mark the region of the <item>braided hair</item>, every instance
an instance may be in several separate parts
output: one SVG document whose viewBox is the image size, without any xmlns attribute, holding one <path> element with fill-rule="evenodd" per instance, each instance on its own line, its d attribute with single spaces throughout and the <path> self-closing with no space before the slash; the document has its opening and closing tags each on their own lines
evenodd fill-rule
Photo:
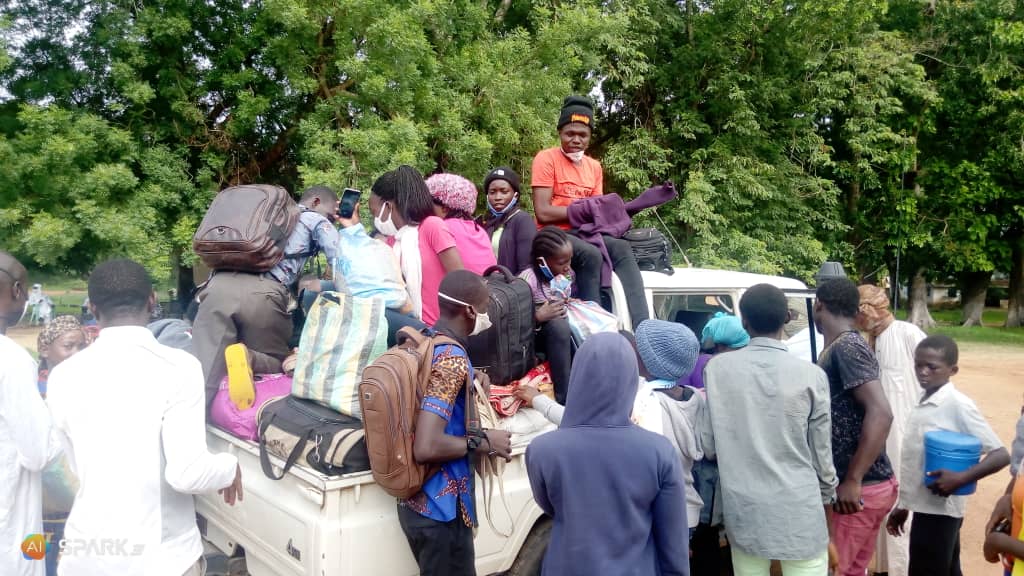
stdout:
<svg viewBox="0 0 1024 576">
<path fill-rule="evenodd" d="M 419 224 L 428 217 L 434 215 L 433 208 L 433 200 L 423 177 L 417 169 L 407 165 L 402 165 L 396 169 L 383 174 L 374 183 L 371 189 L 372 193 L 385 201 L 391 202 L 393 206 L 406 222 L 410 224 Z"/>
<path fill-rule="evenodd" d="M 533 241 L 531 252 L 532 268 L 538 280 L 543 282 L 547 280 L 541 271 L 537 260 L 542 257 L 546 260 L 551 258 L 566 246 L 570 244 L 570 240 L 568 234 L 563 230 L 555 226 L 545 226 L 538 231 Z"/>
</svg>

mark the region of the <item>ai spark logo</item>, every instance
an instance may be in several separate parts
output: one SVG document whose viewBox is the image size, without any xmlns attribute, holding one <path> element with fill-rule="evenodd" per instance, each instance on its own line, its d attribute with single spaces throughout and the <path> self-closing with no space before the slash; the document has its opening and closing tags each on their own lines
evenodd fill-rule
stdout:
<svg viewBox="0 0 1024 576">
<path fill-rule="evenodd" d="M 41 560 L 45 558 L 48 545 L 45 535 L 41 534 L 29 534 L 23 541 L 21 545 L 21 549 L 23 556 L 26 560 Z"/>
</svg>

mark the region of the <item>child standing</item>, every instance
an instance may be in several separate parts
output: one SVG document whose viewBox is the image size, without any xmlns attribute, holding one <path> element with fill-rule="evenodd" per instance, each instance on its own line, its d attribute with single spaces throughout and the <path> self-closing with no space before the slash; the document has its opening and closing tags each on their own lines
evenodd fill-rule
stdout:
<svg viewBox="0 0 1024 576">
<path fill-rule="evenodd" d="M 518 275 L 530 285 L 535 305 L 535 322 L 538 330 L 536 348 L 544 352 L 549 362 L 556 400 L 560 404 L 565 404 L 572 360 L 572 334 L 567 318 L 566 304 L 573 290 L 573 271 L 571 267 L 573 247 L 566 232 L 554 226 L 546 226 L 536 233 L 532 246 L 532 265 Z"/>
<path fill-rule="evenodd" d="M 1024 464 L 1024 407 L 1021 408 L 1021 417 L 1018 422 L 1011 457 L 1011 480 L 1004 495 L 997 502 L 986 529 L 987 534 L 983 552 L 987 560 L 994 563 L 1002 559 L 1006 576 L 1024 576 L 1024 500 L 1024 470 L 1021 469 Z"/>
<path fill-rule="evenodd" d="M 910 511 L 914 512 L 910 530 L 910 576 L 960 576 L 960 530 L 963 520 L 966 497 L 952 494 L 959 488 L 993 474 L 1009 464 L 1009 455 L 972 400 L 957 390 L 949 379 L 958 372 L 958 347 L 950 337 L 936 335 L 924 339 L 915 350 L 915 371 L 924 394 L 910 414 L 904 438 L 901 468 L 902 483 L 897 507 L 890 516 L 887 530 L 894 536 L 901 536 Z M 981 441 L 984 456 L 978 464 L 963 472 L 944 470 L 925 471 L 934 483 L 926 487 L 921 478 L 925 460 L 924 434 L 939 428 L 973 436 Z"/>
</svg>

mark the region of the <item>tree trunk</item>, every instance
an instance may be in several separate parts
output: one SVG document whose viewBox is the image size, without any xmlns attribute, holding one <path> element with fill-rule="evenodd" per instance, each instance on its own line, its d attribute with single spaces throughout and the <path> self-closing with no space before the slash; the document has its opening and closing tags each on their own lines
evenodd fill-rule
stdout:
<svg viewBox="0 0 1024 576">
<path fill-rule="evenodd" d="M 918 268 L 912 279 L 910 293 L 910 313 L 908 317 L 908 321 L 924 330 L 928 330 L 936 326 L 936 324 L 929 311 L 927 305 L 927 284 L 924 274 L 924 268 Z"/>
<path fill-rule="evenodd" d="M 1005 325 L 1008 329 L 1024 326 L 1024 239 L 1019 239 L 1013 243 L 1012 254 L 1012 259 L 1009 282 L 1009 300 L 1008 313 Z"/>
<path fill-rule="evenodd" d="M 986 295 L 991 279 L 991 272 L 966 272 L 960 275 L 960 281 L 962 308 L 961 326 L 982 326 L 982 316 L 984 309 Z"/>
</svg>

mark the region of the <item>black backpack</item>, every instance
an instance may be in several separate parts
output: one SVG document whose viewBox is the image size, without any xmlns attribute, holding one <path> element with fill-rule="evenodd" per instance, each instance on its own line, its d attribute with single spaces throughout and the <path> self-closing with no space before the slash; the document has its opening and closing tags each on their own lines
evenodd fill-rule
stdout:
<svg viewBox="0 0 1024 576">
<path fill-rule="evenodd" d="M 332 476 L 370 470 L 370 463 L 365 440 L 365 432 L 361 421 L 309 400 L 286 395 L 265 403 L 258 412 L 259 449 L 261 465 L 265 474 L 270 478 L 280 480 L 301 457 L 304 464 L 325 475 Z M 275 474 L 269 458 L 270 453 L 285 461 L 280 475 Z"/>
<path fill-rule="evenodd" d="M 674 274 L 671 258 L 671 247 L 665 236 L 655 228 L 640 228 L 627 231 L 622 238 L 629 242 L 640 271 L 654 271 L 670 275 Z"/>
<path fill-rule="evenodd" d="M 488 314 L 493 324 L 491 328 L 478 335 L 469 338 L 467 350 L 473 367 L 486 373 L 493 384 L 504 385 L 522 378 L 535 366 L 534 323 L 535 310 L 531 288 L 526 281 L 513 275 L 509 269 L 499 265 L 490 267 L 482 274 L 490 291 Z"/>
</svg>

